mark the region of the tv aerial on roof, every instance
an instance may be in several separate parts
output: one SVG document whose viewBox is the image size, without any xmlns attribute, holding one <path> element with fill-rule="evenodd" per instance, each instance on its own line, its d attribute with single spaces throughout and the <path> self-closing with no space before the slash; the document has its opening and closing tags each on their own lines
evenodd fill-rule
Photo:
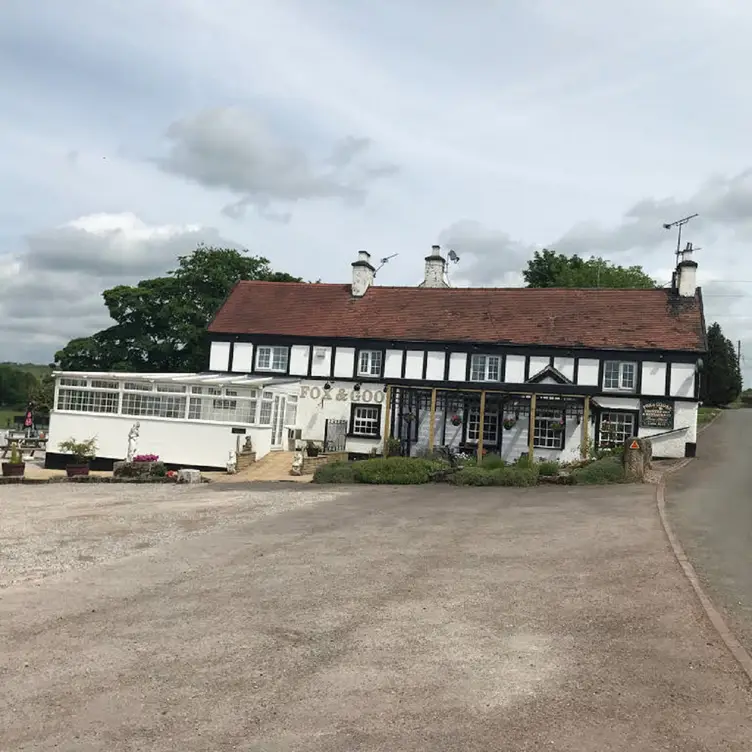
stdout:
<svg viewBox="0 0 752 752">
<path fill-rule="evenodd" d="M 448 256 L 449 260 L 456 264 L 457 263 L 459 262 L 460 258 L 458 254 L 452 249 L 450 249 L 448 253 Z"/>
<path fill-rule="evenodd" d="M 682 228 L 691 220 L 699 216 L 698 212 L 673 222 L 663 224 L 663 228 L 669 230 L 674 228 L 678 228 L 677 247 L 676 252 L 677 264 L 682 253 L 681 244 Z"/>
<path fill-rule="evenodd" d="M 380 265 L 376 268 L 374 272 L 374 277 L 378 271 L 393 258 L 400 254 L 396 253 L 389 256 L 380 259 Z"/>
</svg>

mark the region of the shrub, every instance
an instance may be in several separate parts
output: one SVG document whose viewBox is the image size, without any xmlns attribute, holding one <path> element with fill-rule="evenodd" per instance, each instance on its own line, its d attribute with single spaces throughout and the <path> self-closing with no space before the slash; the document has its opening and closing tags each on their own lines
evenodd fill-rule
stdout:
<svg viewBox="0 0 752 752">
<path fill-rule="evenodd" d="M 343 461 L 338 462 L 333 462 L 321 465 L 314 471 L 313 480 L 314 483 L 352 483 L 356 482 L 354 477 L 353 468 L 354 463 Z"/>
<path fill-rule="evenodd" d="M 452 475 L 448 480 L 455 485 L 479 486 L 509 486 L 522 487 L 536 485 L 538 480 L 538 468 L 503 467 L 491 469 L 480 467 L 465 467 Z"/>
<path fill-rule="evenodd" d="M 463 459 L 463 465 L 466 467 L 473 467 L 478 466 L 487 469 L 497 469 L 506 466 L 506 462 L 497 454 L 488 454 L 484 455 L 482 461 L 479 466 L 477 455 L 473 454 Z"/>
<path fill-rule="evenodd" d="M 572 477 L 577 484 L 599 484 L 620 483 L 625 481 L 625 474 L 621 458 L 617 456 L 606 456 L 580 468 L 575 469 L 572 473 Z"/>
<path fill-rule="evenodd" d="M 448 479 L 450 483 L 457 485 L 476 486 L 489 486 L 494 484 L 493 481 L 492 471 L 476 466 L 467 466 L 457 471 Z"/>
<path fill-rule="evenodd" d="M 509 467 L 494 471 L 495 482 L 494 485 L 505 486 L 523 487 L 534 486 L 538 484 L 539 471 L 537 467 Z"/>
<path fill-rule="evenodd" d="M 59 443 L 59 448 L 62 452 L 73 455 L 74 461 L 78 464 L 85 464 L 96 457 L 97 446 L 95 436 L 85 441 L 76 441 L 73 437 Z"/>
<path fill-rule="evenodd" d="M 554 476 L 558 475 L 560 467 L 559 463 L 553 459 L 548 461 L 543 461 L 538 464 L 538 471 L 541 476 Z"/>
<path fill-rule="evenodd" d="M 390 457 L 365 460 L 353 463 L 353 472 L 355 481 L 360 483 L 375 484 L 396 484 L 403 485 L 428 483 L 431 479 L 431 475 L 438 467 L 438 463 L 424 459 L 400 457 Z"/>
</svg>

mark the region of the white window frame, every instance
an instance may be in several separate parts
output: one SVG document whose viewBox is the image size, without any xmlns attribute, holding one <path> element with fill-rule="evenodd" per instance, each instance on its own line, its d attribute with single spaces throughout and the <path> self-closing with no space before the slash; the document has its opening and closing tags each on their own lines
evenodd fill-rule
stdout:
<svg viewBox="0 0 752 752">
<path fill-rule="evenodd" d="M 498 355 L 478 354 L 472 354 L 470 360 L 470 382 L 477 382 L 483 381 L 487 382 L 500 382 L 502 373 L 502 356 Z"/>
<path fill-rule="evenodd" d="M 375 439 L 381 437 L 381 425 L 382 413 L 381 406 L 375 405 L 369 405 L 357 404 L 352 406 L 350 426 L 350 436 L 354 437 Z M 371 425 L 374 430 L 364 430 L 366 425 Z"/>
<path fill-rule="evenodd" d="M 357 375 L 367 377 L 378 377 L 382 375 L 383 365 L 383 352 L 379 350 L 360 350 L 358 353 L 358 362 Z"/>
<path fill-rule="evenodd" d="M 534 425 L 533 447 L 539 449 L 559 451 L 563 450 L 565 446 L 566 436 L 566 420 L 561 409 L 542 408 L 536 411 Z M 556 423 L 564 421 L 564 427 L 560 430 L 554 430 L 549 427 L 551 423 Z"/>
<path fill-rule="evenodd" d="M 486 409 L 484 413 L 483 440 L 483 446 L 497 446 L 499 438 L 499 411 L 495 409 Z M 468 444 L 478 444 L 480 429 L 480 408 L 472 408 L 467 412 L 466 427 L 466 435 L 465 442 Z"/>
<path fill-rule="evenodd" d="M 625 361 L 609 360 L 604 362 L 603 379 L 603 383 L 602 387 L 604 391 L 616 391 L 635 392 L 637 388 L 637 363 L 632 361 Z M 612 372 L 616 366 L 616 373 L 608 374 L 610 365 Z M 631 379 L 627 377 L 631 370 Z"/>
<path fill-rule="evenodd" d="M 256 349 L 256 370 L 280 373 L 287 373 L 289 362 L 289 348 L 285 346 L 258 346 Z M 267 365 L 262 365 L 262 360 L 262 356 L 266 356 L 263 359 L 266 361 Z"/>
<path fill-rule="evenodd" d="M 615 410 L 601 411 L 599 421 L 598 444 L 599 448 L 609 448 L 622 446 L 625 440 L 636 435 L 637 427 L 637 419 L 635 413 Z M 604 440 L 604 424 L 611 424 L 616 427 L 614 431 L 617 438 Z M 625 430 L 628 425 L 630 430 Z"/>
</svg>

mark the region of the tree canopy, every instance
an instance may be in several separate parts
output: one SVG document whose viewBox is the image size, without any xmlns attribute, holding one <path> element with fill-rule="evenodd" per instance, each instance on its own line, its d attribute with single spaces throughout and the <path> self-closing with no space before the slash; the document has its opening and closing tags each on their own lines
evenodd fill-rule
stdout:
<svg viewBox="0 0 752 752">
<path fill-rule="evenodd" d="M 120 285 L 103 292 L 104 302 L 115 324 L 91 336 L 74 339 L 55 355 L 56 366 L 64 370 L 172 371 L 201 371 L 207 367 L 209 343 L 206 327 L 237 281 L 244 280 L 299 282 L 300 278 L 272 270 L 266 258 L 250 255 L 234 249 L 200 246 L 192 254 L 178 258 L 178 267 L 165 276 L 141 281 L 135 285 Z"/>
<path fill-rule="evenodd" d="M 534 288 L 612 288 L 649 289 L 657 287 L 657 283 L 645 273 L 640 266 L 621 267 L 599 257 L 583 258 L 577 255 L 567 256 L 548 249 L 535 252 L 533 258 L 529 260 L 523 274 L 527 287 Z"/>
<path fill-rule="evenodd" d="M 701 399 L 705 405 L 720 407 L 733 403 L 740 395 L 742 390 L 742 378 L 740 366 L 736 350 L 731 340 L 725 337 L 719 324 L 714 322 L 707 330 L 707 338 L 708 350 L 701 375 Z"/>
</svg>

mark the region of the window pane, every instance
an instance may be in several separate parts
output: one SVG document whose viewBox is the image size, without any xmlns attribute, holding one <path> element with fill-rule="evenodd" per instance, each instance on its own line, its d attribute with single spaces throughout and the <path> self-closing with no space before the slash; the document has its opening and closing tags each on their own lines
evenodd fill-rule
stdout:
<svg viewBox="0 0 752 752">
<path fill-rule="evenodd" d="M 482 355 L 473 355 L 471 359 L 471 381 L 481 381 L 485 380 L 486 364 L 486 356 Z"/>
<path fill-rule="evenodd" d="M 364 374 L 368 373 L 370 359 L 369 355 L 371 354 L 367 351 L 363 351 L 360 353 L 359 364 L 359 368 L 358 370 L 359 374 Z"/>
<path fill-rule="evenodd" d="M 488 366 L 487 367 L 487 380 L 492 381 L 500 381 L 500 369 L 501 359 L 497 356 L 489 356 L 487 359 Z"/>
<path fill-rule="evenodd" d="M 119 407 L 119 393 L 115 391 L 58 388 L 57 410 L 62 410 L 97 413 L 117 414 Z"/>
<path fill-rule="evenodd" d="M 257 367 L 261 369 L 269 369 L 271 366 L 271 348 L 267 347 L 259 347 L 257 355 Z"/>
<path fill-rule="evenodd" d="M 356 435 L 367 436 L 378 436 L 380 432 L 379 419 L 379 408 L 367 406 L 356 406 L 353 410 L 353 420 L 352 433 Z"/>
<path fill-rule="evenodd" d="M 612 411 L 610 412 L 605 412 L 601 414 L 599 435 L 599 446 L 603 448 L 608 448 L 620 446 L 629 438 L 635 435 L 635 420 L 633 414 Z"/>
<path fill-rule="evenodd" d="M 619 378 L 620 364 L 615 361 L 606 361 L 604 367 L 604 388 L 609 389 L 618 389 L 620 384 Z"/>
<path fill-rule="evenodd" d="M 286 347 L 273 347 L 272 366 L 272 370 L 279 371 L 287 371 L 287 361 L 288 351 Z"/>
<path fill-rule="evenodd" d="M 563 449 L 565 435 L 564 418 L 561 411 L 546 409 L 541 409 L 536 412 L 534 428 L 534 447 L 539 448 L 545 448 L 558 450 Z"/>
<path fill-rule="evenodd" d="M 484 414 L 484 421 L 483 440 L 484 444 L 496 444 L 498 441 L 498 411 L 494 410 L 486 410 Z M 474 443 L 478 443 L 479 439 L 480 417 L 480 412 L 479 407 L 468 411 L 466 438 L 468 442 Z"/>
<path fill-rule="evenodd" d="M 635 364 L 631 363 L 621 363 L 622 371 L 622 381 L 621 386 L 625 389 L 635 389 Z"/>
<path fill-rule="evenodd" d="M 382 367 L 382 353 L 379 351 L 373 351 L 371 354 L 370 375 L 375 376 L 381 375 Z"/>
</svg>

